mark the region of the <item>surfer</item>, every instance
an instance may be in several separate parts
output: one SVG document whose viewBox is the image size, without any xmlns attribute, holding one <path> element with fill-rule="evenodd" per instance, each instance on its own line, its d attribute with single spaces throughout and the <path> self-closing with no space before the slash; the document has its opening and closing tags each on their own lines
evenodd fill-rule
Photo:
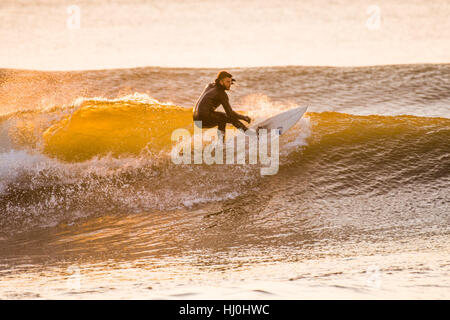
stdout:
<svg viewBox="0 0 450 320">
<path fill-rule="evenodd" d="M 251 120 L 250 117 L 236 113 L 231 108 L 226 90 L 229 90 L 235 79 L 233 79 L 231 74 L 226 71 L 220 71 L 217 76 L 214 83 L 211 83 L 206 86 L 196 104 L 194 110 L 193 117 L 195 124 L 201 128 L 212 128 L 218 125 L 218 132 L 225 140 L 225 132 L 226 124 L 230 123 L 239 129 L 246 131 L 248 127 L 238 120 L 243 120 L 250 124 Z M 223 112 L 215 111 L 219 104 L 223 106 L 225 113 Z"/>
</svg>

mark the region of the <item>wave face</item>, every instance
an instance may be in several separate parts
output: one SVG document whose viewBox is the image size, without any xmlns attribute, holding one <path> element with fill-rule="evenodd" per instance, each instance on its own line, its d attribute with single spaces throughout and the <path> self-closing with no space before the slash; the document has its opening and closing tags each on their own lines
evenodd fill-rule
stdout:
<svg viewBox="0 0 450 320">
<path fill-rule="evenodd" d="M 1 118 L 2 143 L 0 157 L 0 209 L 2 213 L 0 223 L 2 231 L 20 231 L 36 225 L 48 226 L 64 221 L 72 221 L 81 217 L 109 212 L 140 212 L 144 210 L 171 210 L 189 207 L 197 203 L 221 200 L 236 196 L 253 177 L 241 177 L 249 171 L 239 165 L 224 172 L 212 166 L 174 165 L 170 158 L 171 147 L 175 144 L 170 140 L 173 130 L 183 128 L 193 132 L 192 109 L 161 102 L 144 95 L 133 95 L 114 100 L 102 99 L 80 99 L 68 107 L 56 107 L 43 111 L 26 111 L 10 114 Z"/>
<path fill-rule="evenodd" d="M 262 190 L 257 186 L 262 180 L 254 165 L 175 165 L 169 159 L 171 129 L 190 126 L 191 111 L 169 105 L 141 103 L 137 105 L 127 104 L 123 101 L 83 101 L 70 115 L 54 110 L 51 117 L 47 112 L 31 118 L 29 114 L 20 113 L 9 117 L 1 126 L 8 127 L 10 150 L 1 153 L 1 226 L 4 231 L 14 226 L 15 230 L 38 224 L 48 225 L 89 215 L 107 212 L 140 212 L 146 210 L 171 210 L 191 207 L 197 203 L 220 201 Z M 308 179 L 308 194 L 323 198 L 345 198 L 351 196 L 384 194 L 391 190 L 409 185 L 412 189 L 434 184 L 439 185 L 450 178 L 450 119 L 407 116 L 358 116 L 334 112 L 313 113 L 306 113 L 305 118 L 281 139 L 281 176 L 287 175 L 287 181 Z M 274 187 L 269 183 L 267 191 Z M 60 112 L 60 119 L 54 116 Z"/>
<path fill-rule="evenodd" d="M 295 160 L 303 163 L 312 162 L 316 166 L 323 167 L 323 177 L 334 180 L 333 186 L 341 192 L 352 184 L 360 184 L 359 192 L 375 191 L 380 192 L 385 189 L 396 187 L 409 182 L 418 181 L 422 183 L 444 178 L 450 174 L 450 119 L 444 118 L 433 118 L 410 116 L 358 116 L 333 112 L 311 113 L 312 134 L 308 140 L 308 145 Z"/>
<path fill-rule="evenodd" d="M 107 101 L 86 101 L 74 112 L 51 126 L 43 133 L 44 153 L 68 161 L 78 161 L 87 160 L 93 157 L 108 154 L 115 156 L 126 154 L 138 154 L 147 146 L 153 150 L 160 150 L 171 146 L 171 133 L 178 128 L 192 129 L 192 113 L 189 109 L 162 104 L 157 102 L 153 104 L 127 102 L 122 100 L 113 102 Z"/>
<path fill-rule="evenodd" d="M 171 102 L 164 103 L 145 93 L 123 94 L 116 97 L 88 97 L 76 96 L 67 104 L 30 104 L 15 111 L 4 112 L 0 119 L 0 233 L 13 234 L 37 227 L 57 225 L 62 222 L 71 223 L 82 217 L 110 214 L 181 210 L 187 212 L 203 205 L 219 204 L 224 212 L 243 212 L 273 209 L 258 222 L 273 229 L 274 234 L 291 234 L 285 223 L 291 222 L 291 227 L 299 224 L 299 214 L 311 213 L 315 218 L 316 227 L 325 226 L 332 221 L 339 225 L 352 220 L 352 228 L 367 230 L 367 223 L 383 221 L 387 229 L 394 230 L 401 224 L 408 233 L 412 223 L 426 231 L 428 227 L 448 228 L 448 215 L 450 168 L 450 122 L 446 84 L 439 81 L 448 65 L 432 67 L 392 66 L 392 77 L 400 70 L 408 76 L 429 74 L 430 91 L 425 87 L 420 95 L 405 91 L 392 92 L 394 84 L 389 82 L 382 98 L 362 91 L 357 98 L 350 82 L 360 87 L 376 86 L 382 74 L 387 74 L 387 68 L 360 69 L 346 73 L 340 69 L 268 68 L 265 72 L 275 78 L 284 77 L 306 89 L 308 85 L 299 80 L 305 75 L 309 79 L 309 89 L 297 94 L 295 88 L 287 88 L 283 94 L 304 101 L 307 97 L 332 98 L 321 106 L 316 99 L 302 120 L 280 138 L 280 167 L 278 175 L 261 177 L 258 165 L 176 165 L 170 160 L 171 132 L 179 127 L 193 131 L 191 107 L 197 97 L 192 93 L 190 105 L 181 106 Z M 263 82 L 251 89 L 257 94 L 242 94 L 236 107 L 257 121 L 298 105 L 292 98 L 278 101 L 259 92 Z M 161 70 L 169 86 L 176 77 L 187 83 L 195 72 L 200 79 L 206 74 L 205 70 Z M 344 95 L 343 84 L 330 83 L 336 91 L 326 93 L 321 89 L 312 94 L 313 88 L 331 77 L 346 79 L 348 95 Z M 100 71 L 86 74 L 97 75 L 95 86 L 108 88 L 111 80 Z M 148 81 L 149 70 L 122 70 L 130 75 L 141 72 L 140 81 Z M 276 222 L 269 218 L 275 210 L 285 210 L 286 216 Z M 252 82 L 243 78 L 242 91 L 249 93 Z M 263 74 L 263 70 L 248 69 L 248 73 Z M 67 77 L 67 74 L 50 74 L 46 77 Z M 394 109 L 395 99 L 399 101 L 400 108 Z M 8 70 L 9 76 L 21 72 Z M 109 70 L 110 75 L 119 71 Z M 18 102 L 10 101 L 9 107 Z M 166 86 L 162 92 L 170 92 Z"/>
</svg>

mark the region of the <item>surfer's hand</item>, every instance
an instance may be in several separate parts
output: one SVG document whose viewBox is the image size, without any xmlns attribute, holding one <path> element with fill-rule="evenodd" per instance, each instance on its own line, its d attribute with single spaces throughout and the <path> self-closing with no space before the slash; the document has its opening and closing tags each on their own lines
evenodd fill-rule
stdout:
<svg viewBox="0 0 450 320">
<path fill-rule="evenodd" d="M 242 119 L 248 123 L 252 122 L 251 121 L 250 117 L 246 116 L 245 115 Z"/>
</svg>

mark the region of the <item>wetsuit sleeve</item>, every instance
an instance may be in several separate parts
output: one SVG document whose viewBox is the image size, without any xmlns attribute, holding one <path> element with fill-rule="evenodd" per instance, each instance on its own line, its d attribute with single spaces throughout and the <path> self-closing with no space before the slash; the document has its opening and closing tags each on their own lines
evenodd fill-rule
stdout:
<svg viewBox="0 0 450 320">
<path fill-rule="evenodd" d="M 224 91 L 221 101 L 222 105 L 227 115 L 232 118 L 236 118 L 239 119 L 239 115 L 235 112 L 232 109 L 230 105 L 228 97 L 226 93 Z"/>
</svg>

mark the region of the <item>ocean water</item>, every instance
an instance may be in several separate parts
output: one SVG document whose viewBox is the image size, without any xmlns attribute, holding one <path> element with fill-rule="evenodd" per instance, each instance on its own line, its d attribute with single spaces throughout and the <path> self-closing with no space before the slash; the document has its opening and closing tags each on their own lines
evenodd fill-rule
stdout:
<svg viewBox="0 0 450 320">
<path fill-rule="evenodd" d="M 347 299 L 450 299 L 450 77 L 449 2 L 445 0 L 427 1 L 243 1 L 110 1 L 3 0 L 0 4 L 0 289 L 1 299 Z M 260 176 L 260 165 L 176 165 L 170 160 L 171 133 L 180 127 L 193 132 L 192 109 L 203 88 L 224 67 L 238 80 L 229 93 L 233 108 L 250 116 L 256 122 L 296 106 L 308 106 L 308 111 L 296 125 L 280 137 L 279 172 L 275 175 Z"/>
<path fill-rule="evenodd" d="M 256 121 L 298 105 L 310 106 L 304 117 L 280 139 L 280 166 L 277 175 L 261 176 L 256 165 L 174 165 L 169 158 L 170 134 L 175 127 L 192 128 L 192 108 L 204 84 L 214 77 L 217 69 L 142 68 L 63 72 L 48 72 L 2 69 L 1 103 L 4 111 L 0 121 L 0 256 L 1 270 L 0 295 L 4 298 L 256 298 L 279 299 L 316 298 L 448 298 L 450 263 L 449 259 L 450 119 L 450 64 L 424 64 L 368 67 L 270 67 L 229 69 L 239 82 L 229 93 L 233 106 Z"/>
</svg>

